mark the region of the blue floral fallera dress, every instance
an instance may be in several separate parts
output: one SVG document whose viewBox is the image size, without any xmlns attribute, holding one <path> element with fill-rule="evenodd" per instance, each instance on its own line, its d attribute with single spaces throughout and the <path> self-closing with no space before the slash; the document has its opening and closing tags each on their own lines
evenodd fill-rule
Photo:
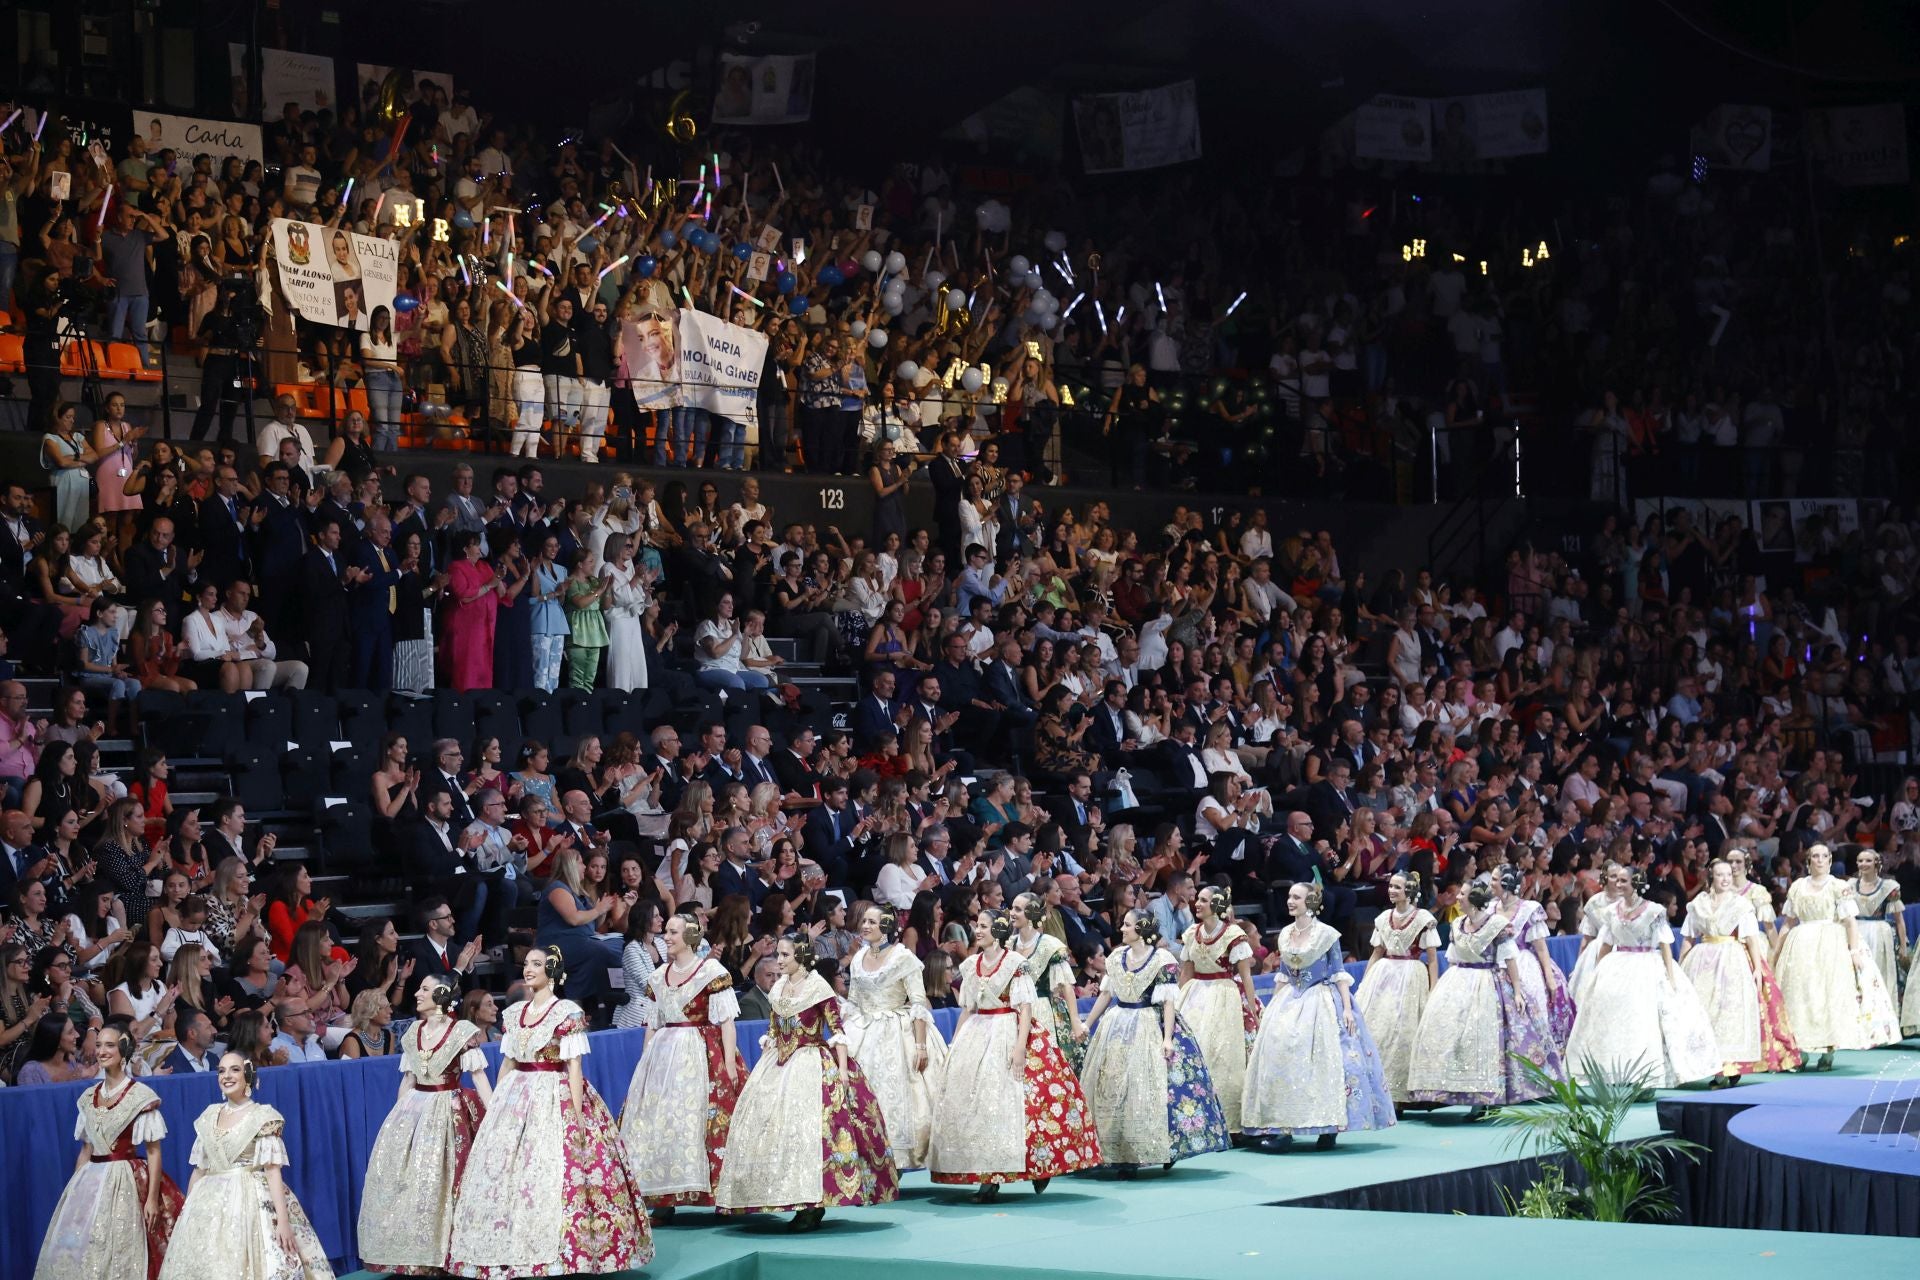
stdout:
<svg viewBox="0 0 1920 1280">
<path fill-rule="evenodd" d="M 1341 962 L 1337 931 L 1315 920 L 1303 931 L 1292 925 L 1282 931 L 1278 948 L 1282 964 L 1255 1043 L 1242 1110 L 1244 1133 L 1263 1135 L 1312 1135 L 1388 1128 L 1397 1122 L 1377 1049 L 1356 1004 L 1351 1031 L 1346 1024 L 1336 986 L 1352 983 Z"/>
<path fill-rule="evenodd" d="M 1162 1051 L 1162 1005 L 1178 1001 L 1178 961 L 1164 949 L 1156 948 L 1137 962 L 1127 949 L 1111 956 L 1102 985 L 1111 1005 L 1099 1020 L 1086 1052 L 1080 1077 L 1107 1161 L 1124 1165 L 1166 1164 L 1231 1147 L 1228 1131 L 1200 1046 L 1181 1016 L 1174 1017 L 1171 1058 Z"/>
</svg>

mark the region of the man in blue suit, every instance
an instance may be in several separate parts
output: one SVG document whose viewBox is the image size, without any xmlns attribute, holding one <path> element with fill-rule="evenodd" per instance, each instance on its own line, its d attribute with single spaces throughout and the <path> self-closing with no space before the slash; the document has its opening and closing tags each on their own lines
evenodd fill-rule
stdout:
<svg viewBox="0 0 1920 1280">
<path fill-rule="evenodd" d="M 869 692 L 861 697 L 856 707 L 854 721 L 855 738 L 863 751 L 874 740 L 897 732 L 902 706 L 897 694 L 897 677 L 891 669 L 882 669 L 873 676 Z"/>
<path fill-rule="evenodd" d="M 393 621 L 397 605 L 397 585 L 401 577 L 398 561 L 391 548 L 392 526 L 387 513 L 376 510 L 370 517 L 358 554 L 358 567 L 363 575 L 350 590 L 353 643 L 350 687 L 383 692 L 389 688 L 392 669 Z"/>
<path fill-rule="evenodd" d="M 855 842 L 865 835 L 865 825 L 849 802 L 849 789 L 845 778 L 827 778 L 821 782 L 822 805 L 809 815 L 803 827 L 804 853 L 820 866 L 832 888 L 850 887 L 850 872 Z"/>
</svg>

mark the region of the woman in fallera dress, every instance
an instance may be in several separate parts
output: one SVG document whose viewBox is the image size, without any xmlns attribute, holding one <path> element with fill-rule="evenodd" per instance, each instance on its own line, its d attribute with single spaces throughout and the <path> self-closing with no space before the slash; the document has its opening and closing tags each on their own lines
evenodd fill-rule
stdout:
<svg viewBox="0 0 1920 1280">
<path fill-rule="evenodd" d="M 1710 867 L 1708 889 L 1690 901 L 1682 927 L 1681 971 L 1689 978 L 1708 1016 L 1722 1059 L 1722 1084 L 1736 1083 L 1745 1072 L 1760 1069 L 1762 1004 L 1755 967 L 1764 954 L 1764 941 L 1749 899 L 1734 891 L 1731 865 L 1717 858 Z"/>
<path fill-rule="evenodd" d="M 1556 1046 L 1564 1051 L 1576 1014 L 1576 1005 L 1569 995 L 1567 979 L 1547 950 L 1546 941 L 1550 932 L 1544 908 L 1540 902 L 1518 896 L 1523 877 L 1519 866 L 1509 862 L 1500 867 L 1495 878 L 1499 891 L 1495 906 L 1508 920 L 1508 931 L 1515 948 L 1515 959 L 1528 1011 L 1543 1022 Z"/>
<path fill-rule="evenodd" d="M 1080 1078 L 1106 1161 L 1117 1166 L 1123 1179 L 1132 1177 L 1139 1166 L 1158 1164 L 1169 1170 L 1176 1161 L 1230 1148 L 1231 1141 L 1201 1050 L 1178 1011 L 1179 960 L 1160 946 L 1159 925 L 1150 912 L 1137 909 L 1123 916 L 1120 927 L 1121 947 L 1109 955 L 1099 994 L 1086 1020 L 1093 1027 Z"/>
<path fill-rule="evenodd" d="M 1351 996 L 1352 983 L 1342 964 L 1338 931 L 1315 918 L 1324 901 L 1319 886 L 1295 883 L 1286 900 L 1292 922 L 1280 931 L 1276 948 L 1281 966 L 1252 1051 L 1242 1117 L 1245 1133 L 1267 1138 L 1266 1150 L 1290 1147 L 1294 1135 L 1316 1134 L 1318 1149 L 1331 1149 L 1339 1132 L 1384 1129 L 1397 1123 L 1391 1098 L 1386 1089 L 1377 1049 Z"/>
<path fill-rule="evenodd" d="M 1602 868 L 1602 890 L 1588 898 L 1583 906 L 1578 932 L 1581 942 L 1574 970 L 1569 978 L 1570 994 L 1576 1010 L 1584 1001 L 1599 953 L 1598 941 L 1602 920 L 1616 907 L 1625 891 L 1626 881 L 1611 875 L 1613 866 L 1623 864 L 1609 864 Z"/>
<path fill-rule="evenodd" d="M 1080 1070 L 1088 1031 L 1080 1017 L 1071 956 L 1064 942 L 1040 929 L 1048 908 L 1040 894 L 1021 893 L 1011 903 L 1017 933 L 1009 946 L 1023 958 L 1039 998 L 1032 1015 L 1049 1033 L 1073 1070 Z"/>
<path fill-rule="evenodd" d="M 61 1196 L 48 1227 L 34 1274 L 35 1280 L 151 1280 L 158 1272 L 184 1197 L 162 1168 L 162 1144 L 166 1133 L 158 1096 L 146 1085 L 134 1080 L 129 1069 L 135 1042 L 123 1030 L 102 1030 L 96 1050 L 104 1078 L 80 1095 L 75 1135 L 83 1144 L 73 1174 Z"/>
<path fill-rule="evenodd" d="M 1375 1039 L 1388 1092 L 1396 1105 L 1408 1102 L 1408 1075 L 1422 1018 L 1433 986 L 1438 980 L 1439 937 L 1434 916 L 1418 904 L 1421 880 L 1415 871 L 1394 874 L 1388 881 L 1388 910 L 1375 916 L 1371 952 L 1356 998 L 1361 1015 Z"/>
<path fill-rule="evenodd" d="M 620 1119 L 620 1131 L 634 1185 L 659 1223 L 670 1220 L 677 1206 L 711 1206 L 744 1073 L 737 1045 L 738 1004 L 728 972 L 716 957 L 699 955 L 703 927 L 696 916 L 678 913 L 665 925 L 666 963 L 653 971 L 648 988 L 651 1004 L 641 1060 L 635 1067 Z"/>
<path fill-rule="evenodd" d="M 457 1193 L 472 1144 L 491 1096 L 480 1029 L 452 1016 L 460 993 L 440 975 L 423 978 L 415 997 L 416 1023 L 401 1037 L 399 1096 L 377 1134 L 369 1159 L 358 1221 L 358 1247 L 366 1270 L 401 1274 L 441 1275 L 447 1265 Z M 462 1085 L 462 1075 L 471 1075 L 472 1086 Z"/>
<path fill-rule="evenodd" d="M 1562 1080 L 1566 1071 L 1557 1048 L 1543 1030 L 1543 1022 L 1525 1008 L 1516 955 L 1505 916 L 1492 908 L 1495 894 L 1490 882 L 1483 877 L 1467 889 L 1467 912 L 1454 921 L 1447 951 L 1448 965 L 1429 994 L 1412 1050 L 1406 1085 L 1411 1102 L 1469 1106 L 1475 1116 L 1487 1107 L 1525 1102 L 1544 1096 L 1546 1091 L 1516 1060 L 1516 1055 Z"/>
<path fill-rule="evenodd" d="M 1182 939 L 1180 1014 L 1200 1047 L 1229 1134 L 1239 1134 L 1249 1048 L 1258 1028 L 1261 1008 L 1252 980 L 1253 950 L 1232 912 L 1230 895 L 1223 889 L 1212 886 L 1200 892 L 1193 907 L 1197 922 L 1186 930 Z"/>
<path fill-rule="evenodd" d="M 1765 887 L 1749 880 L 1750 853 L 1737 845 L 1726 850 L 1725 857 L 1731 869 L 1733 890 L 1752 906 L 1761 934 L 1761 946 L 1751 952 L 1761 1009 L 1761 1059 L 1749 1069 L 1770 1072 L 1797 1070 L 1804 1060 L 1787 1020 L 1784 1001 L 1771 961 L 1777 919 L 1771 895 Z"/>
<path fill-rule="evenodd" d="M 1782 912 L 1782 931 L 1773 962 L 1792 1034 L 1813 1070 L 1830 1070 L 1835 1049 L 1868 1049 L 1900 1039 L 1890 998 L 1854 924 L 1857 906 L 1845 885 L 1831 874 L 1832 854 L 1827 845 L 1815 844 L 1806 851 L 1807 874 L 1791 883 Z"/>
<path fill-rule="evenodd" d="M 183 1207 L 168 1245 L 159 1280 L 332 1280 L 334 1274 L 310 1221 L 282 1177 L 289 1158 L 284 1139 L 284 1118 L 274 1108 L 252 1100 L 256 1068 L 231 1051 L 220 1058 L 216 1077 L 224 1100 L 205 1109 L 195 1122 L 195 1142 L 190 1158 L 194 1168 Z"/>
<path fill-rule="evenodd" d="M 498 1083 L 475 1138 L 455 1202 L 449 1269 L 455 1275 L 494 1278 L 608 1273 L 645 1265 L 654 1255 L 647 1216 L 627 1171 L 618 1131 L 600 1096 L 584 1078 L 582 1058 L 590 1051 L 583 1010 L 558 994 L 566 974 L 558 948 L 529 952 L 522 970 L 528 997 L 502 1011 Z"/>
<path fill-rule="evenodd" d="M 974 920 L 975 951 L 959 965 L 961 1015 L 954 1032 L 940 1095 L 936 1098 L 928 1159 L 934 1184 L 977 1185 L 976 1202 L 995 1200 L 1002 1183 L 1029 1181 L 1042 1193 L 1053 1177 L 1102 1164 L 1097 1132 L 1078 1080 L 1047 1029 L 1034 1017 L 1038 997 L 1023 957 L 1007 948 L 1017 930 L 1006 912 L 982 910 Z"/>
<path fill-rule="evenodd" d="M 858 923 L 862 944 L 847 962 L 846 1032 L 851 1058 L 858 1064 L 880 1104 L 895 1165 L 902 1171 L 925 1167 L 936 1092 L 946 1064 L 946 1045 L 932 1019 L 921 962 L 906 948 L 897 944 L 899 919 L 894 907 L 879 905 L 867 909 Z"/>
<path fill-rule="evenodd" d="M 771 1013 L 761 1055 L 741 1090 L 714 1199 L 722 1213 L 794 1212 L 793 1231 L 816 1229 L 829 1208 L 882 1204 L 897 1198 L 899 1183 L 879 1105 L 858 1066 L 850 1062 L 835 992 L 815 970 L 810 938 L 797 933 L 780 939 L 775 954 L 780 975 L 768 996 Z"/>
<path fill-rule="evenodd" d="M 1705 1010 L 1691 982 L 1680 973 L 1671 949 L 1673 934 L 1662 905 L 1644 898 L 1645 874 L 1637 868 L 1612 866 L 1607 875 L 1627 878 L 1626 893 L 1601 922 L 1593 975 L 1579 1009 L 1565 1055 L 1571 1078 L 1586 1083 L 1593 1074 L 1619 1083 L 1637 1079 L 1644 1088 L 1668 1088 L 1719 1076 L 1723 1059 Z"/>
<path fill-rule="evenodd" d="M 1848 882 L 1847 888 L 1856 905 L 1856 929 L 1878 972 L 1890 1000 L 1899 1001 L 1901 962 L 1905 958 L 1908 947 L 1904 917 L 1904 907 L 1897 882 L 1883 877 L 1881 855 L 1873 848 L 1861 848 L 1855 856 L 1857 876 Z"/>
</svg>

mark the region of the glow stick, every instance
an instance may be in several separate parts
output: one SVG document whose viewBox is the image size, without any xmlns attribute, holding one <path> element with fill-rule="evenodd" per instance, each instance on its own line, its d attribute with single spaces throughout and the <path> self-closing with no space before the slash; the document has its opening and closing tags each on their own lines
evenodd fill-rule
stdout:
<svg viewBox="0 0 1920 1280">
<path fill-rule="evenodd" d="M 491 217 L 485 217 L 482 222 L 483 232 L 483 246 L 490 245 L 491 225 Z"/>
<path fill-rule="evenodd" d="M 609 206 L 606 212 L 593 222 L 582 234 L 590 233 L 606 222 L 608 218 L 612 216 L 613 209 Z"/>
<path fill-rule="evenodd" d="M 500 280 L 494 280 L 494 285 L 517 307 L 524 309 L 525 305 L 513 292 L 505 282 Z"/>
<path fill-rule="evenodd" d="M 1168 310 L 1163 291 L 1160 283 L 1157 279 L 1155 283 L 1156 296 L 1158 300 L 1159 306 L 1163 314 Z"/>
<path fill-rule="evenodd" d="M 1103 334 L 1106 334 L 1108 330 L 1107 321 L 1104 312 L 1104 308 L 1101 302 L 1096 299 L 1096 311 Z"/>
<path fill-rule="evenodd" d="M 49 117 L 50 113 L 42 110 L 33 135 L 33 142 L 37 144 L 40 138 Z"/>
<path fill-rule="evenodd" d="M 1065 255 L 1063 253 L 1055 265 L 1057 270 L 1071 287 L 1077 284 L 1077 280 Z"/>
<path fill-rule="evenodd" d="M 355 183 L 355 179 L 350 177 L 343 192 L 341 203 L 343 209 L 349 207 L 352 190 Z"/>
<path fill-rule="evenodd" d="M 0 133 L 11 127 L 23 112 L 24 108 L 16 108 L 3 124 L 0 124 Z"/>
<path fill-rule="evenodd" d="M 1115 324 L 1123 324 L 1126 310 L 1126 306 L 1123 304 L 1116 313 Z"/>
<path fill-rule="evenodd" d="M 735 285 L 730 284 L 729 287 L 733 293 L 737 295 L 757 308 L 764 308 L 765 304 L 759 299 Z"/>
<path fill-rule="evenodd" d="M 506 254 L 505 261 L 505 277 L 510 283 L 513 278 L 514 274 L 514 253 L 510 251 Z"/>
<path fill-rule="evenodd" d="M 1230 317 L 1234 312 L 1244 301 L 1247 295 L 1247 291 L 1242 291 L 1226 310 L 1225 314 Z"/>
<path fill-rule="evenodd" d="M 114 188 L 114 184 L 109 184 L 102 198 L 101 210 L 97 222 L 97 226 L 103 228 L 111 204 Z"/>
<path fill-rule="evenodd" d="M 772 163 L 771 168 L 776 181 L 777 186 L 782 197 L 786 194 L 780 172 L 777 163 Z"/>
<path fill-rule="evenodd" d="M 923 280 L 929 270 L 932 258 L 935 251 L 935 246 L 930 246 L 924 259 L 921 271 L 919 274 Z"/>
<path fill-rule="evenodd" d="M 682 295 L 689 310 L 697 310 L 687 286 L 682 285 Z"/>
<path fill-rule="evenodd" d="M 1062 319 L 1070 318 L 1074 310 L 1085 297 L 1085 292 L 1076 295 L 1076 296 L 1070 303 L 1063 314 Z"/>
<path fill-rule="evenodd" d="M 600 271 L 597 278 L 603 280 L 609 274 L 630 260 L 630 255 L 623 255 Z"/>
<path fill-rule="evenodd" d="M 721 168 L 717 151 L 712 153 L 712 163 L 714 175 L 714 186 L 717 190 L 723 185 Z"/>
<path fill-rule="evenodd" d="M 470 288 L 472 283 L 472 279 L 465 256 L 463 255 L 459 258 L 463 280 Z"/>
</svg>

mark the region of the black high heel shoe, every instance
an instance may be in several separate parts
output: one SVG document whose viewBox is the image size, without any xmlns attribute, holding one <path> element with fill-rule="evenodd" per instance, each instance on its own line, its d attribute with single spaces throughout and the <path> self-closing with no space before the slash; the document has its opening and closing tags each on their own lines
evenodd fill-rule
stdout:
<svg viewBox="0 0 1920 1280">
<path fill-rule="evenodd" d="M 971 1198 L 973 1202 L 982 1204 L 994 1202 L 999 1197 L 1000 1187 L 999 1183 L 982 1183 Z"/>
<path fill-rule="evenodd" d="M 1051 1177 L 1037 1179 L 1033 1183 L 1033 1189 L 1036 1195 L 1043 1193 L 1051 1183 Z"/>
</svg>

